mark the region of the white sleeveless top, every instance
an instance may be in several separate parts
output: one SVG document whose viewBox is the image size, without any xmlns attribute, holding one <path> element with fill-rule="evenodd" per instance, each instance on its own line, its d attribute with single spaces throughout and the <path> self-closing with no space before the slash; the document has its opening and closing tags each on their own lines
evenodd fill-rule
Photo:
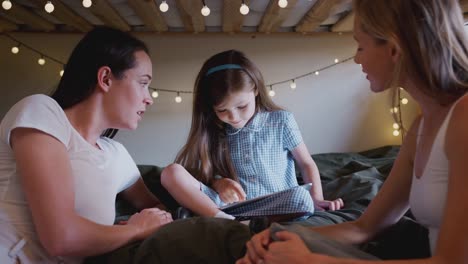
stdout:
<svg viewBox="0 0 468 264">
<path fill-rule="evenodd" d="M 413 177 L 410 195 L 410 206 L 412 212 L 419 223 L 428 228 L 429 232 L 429 240 L 431 249 L 431 253 L 433 253 L 437 244 L 438 234 L 443 218 L 446 203 L 449 172 L 449 164 L 447 156 L 445 152 L 445 144 L 447 128 L 451 118 L 452 113 L 457 101 L 453 104 L 441 126 L 435 138 L 425 167 L 420 178 L 416 177 L 415 169 L 413 169 Z M 416 144 L 418 144 L 422 129 L 424 120 L 422 118 L 418 129 L 418 135 Z"/>
</svg>

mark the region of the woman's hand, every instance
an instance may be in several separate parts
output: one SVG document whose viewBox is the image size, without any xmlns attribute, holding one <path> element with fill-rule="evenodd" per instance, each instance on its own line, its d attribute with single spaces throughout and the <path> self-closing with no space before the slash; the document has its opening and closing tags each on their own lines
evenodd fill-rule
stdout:
<svg viewBox="0 0 468 264">
<path fill-rule="evenodd" d="M 149 208 L 145 209 L 138 213 L 136 213 L 129 218 L 126 224 L 130 226 L 135 226 L 137 230 L 137 239 L 142 240 L 150 235 L 160 227 L 164 225 L 173 221 L 171 214 L 165 211 L 161 210 L 157 208 Z"/>
<path fill-rule="evenodd" d="M 271 242 L 270 237 L 270 229 L 267 229 L 253 236 L 250 241 L 248 241 L 246 245 L 247 249 L 246 255 L 242 258 L 237 261 L 236 264 L 244 264 L 257 263 L 263 259 L 267 253 L 268 247 Z"/>
<path fill-rule="evenodd" d="M 336 199 L 331 201 L 327 200 L 312 199 L 314 200 L 314 205 L 318 211 L 324 211 L 327 209 L 331 211 L 339 210 L 339 209 L 343 208 L 344 204 L 343 200 L 340 198 Z"/>
<path fill-rule="evenodd" d="M 212 185 L 213 189 L 218 193 L 222 201 L 228 204 L 236 202 L 245 200 L 246 196 L 245 192 L 242 187 L 239 183 L 231 179 L 225 178 L 221 178 L 223 179 L 215 179 Z"/>
</svg>

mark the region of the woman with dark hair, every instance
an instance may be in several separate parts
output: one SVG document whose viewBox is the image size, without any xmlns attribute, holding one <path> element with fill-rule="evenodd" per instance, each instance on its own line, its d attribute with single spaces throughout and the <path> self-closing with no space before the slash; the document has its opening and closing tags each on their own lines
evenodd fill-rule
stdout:
<svg viewBox="0 0 468 264">
<path fill-rule="evenodd" d="M 21 100 L 10 109 L 0 124 L 0 263 L 80 263 L 84 257 L 108 252 L 131 242 L 144 239 L 161 226 L 172 221 L 171 216 L 145 186 L 136 165 L 124 147 L 114 140 L 101 136 L 106 129 L 136 129 L 147 107 L 153 103 L 148 88 L 152 78 L 152 65 L 146 44 L 126 33 L 106 27 L 97 27 L 84 36 L 72 52 L 57 90 L 51 97 L 44 95 L 32 95 Z M 115 214 L 115 198 L 119 192 L 140 211 L 129 218 L 127 224 L 113 225 Z"/>
<path fill-rule="evenodd" d="M 403 260 L 392 260 L 387 263 L 461 264 L 468 263 L 468 229 L 465 222 L 468 217 L 468 177 L 467 173 L 468 155 L 468 95 L 468 41 L 458 0 L 354 0 L 355 13 L 354 36 L 358 44 L 355 60 L 360 65 L 370 83 L 370 89 L 376 93 L 392 88 L 402 87 L 418 102 L 423 114 L 415 120 L 406 137 L 388 179 L 359 220 L 312 229 L 317 232 L 345 244 L 360 244 L 370 240 L 383 231 L 395 224 L 410 208 L 417 221 L 428 228 L 431 256 L 425 259 Z M 278 242 L 273 243 L 267 230 L 255 236 L 247 243 L 248 253 L 237 264 L 262 263 L 348 263 L 352 264 L 381 262 L 331 257 L 309 251 L 297 234 L 286 232 L 274 233 Z"/>
</svg>

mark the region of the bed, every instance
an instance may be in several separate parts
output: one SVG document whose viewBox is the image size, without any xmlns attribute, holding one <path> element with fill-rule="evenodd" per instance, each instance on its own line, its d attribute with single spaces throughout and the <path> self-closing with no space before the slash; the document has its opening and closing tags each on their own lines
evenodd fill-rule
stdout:
<svg viewBox="0 0 468 264">
<path fill-rule="evenodd" d="M 250 235 L 250 231 L 244 226 L 232 221 L 195 218 L 187 220 L 179 220 L 158 231 L 154 235 L 143 242 L 132 244 L 100 257 L 88 259 L 86 263 L 233 263 L 239 254 L 243 254 L 243 245 Z M 307 226 L 328 225 L 354 220 L 360 216 L 377 193 L 388 175 L 399 150 L 399 146 L 385 146 L 366 151 L 355 153 L 329 153 L 312 155 L 320 171 L 325 198 L 330 199 L 341 197 L 345 202 L 345 207 L 341 210 L 333 212 L 317 212 L 308 219 L 293 223 Z M 429 255 L 429 248 L 427 240 L 427 230 L 413 221 L 410 210 L 398 224 L 381 234 L 373 241 L 359 247 L 360 248 L 383 259 L 391 259 L 425 257 Z M 138 165 L 145 183 L 160 199 L 170 210 L 175 210 L 179 205 L 160 184 L 160 174 L 163 168 L 151 165 Z M 136 211 L 121 199 L 117 198 L 116 205 L 116 222 L 127 218 Z M 297 172 L 298 181 L 302 183 L 301 174 Z"/>
</svg>

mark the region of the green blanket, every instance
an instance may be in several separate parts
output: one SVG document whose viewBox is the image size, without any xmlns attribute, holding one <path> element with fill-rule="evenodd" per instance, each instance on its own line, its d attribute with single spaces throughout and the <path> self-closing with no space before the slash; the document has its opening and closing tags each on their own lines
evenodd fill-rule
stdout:
<svg viewBox="0 0 468 264">
<path fill-rule="evenodd" d="M 233 263 L 236 256 L 241 256 L 243 252 L 243 246 L 249 237 L 247 228 L 235 222 L 221 229 L 218 219 L 197 218 L 193 220 L 178 221 L 163 228 L 141 244 L 137 243 L 128 246 L 101 257 L 97 263 L 104 263 L 106 258 L 109 263 L 150 263 Z M 345 206 L 342 210 L 331 212 L 317 212 L 307 220 L 293 223 L 309 226 L 328 225 L 357 219 L 375 196 L 388 175 L 398 152 L 399 146 L 387 146 L 357 153 L 329 153 L 312 155 L 320 171 L 325 199 L 343 198 Z M 388 231 L 383 233 L 372 242 L 362 246 L 362 249 L 383 259 L 420 257 L 428 255 L 427 236 L 427 231 L 412 220 L 410 212 L 399 223 Z M 160 180 L 161 167 L 146 165 L 139 165 L 142 176 L 149 189 L 158 196 L 167 207 L 172 210 L 178 207 L 177 203 L 161 185 Z M 118 198 L 116 204 L 117 220 L 124 219 L 136 211 L 127 204 Z M 302 178 L 297 171 L 298 180 L 301 184 Z M 236 233 L 240 235 L 233 237 L 232 233 Z M 173 261 L 167 262 L 168 258 Z"/>
</svg>

